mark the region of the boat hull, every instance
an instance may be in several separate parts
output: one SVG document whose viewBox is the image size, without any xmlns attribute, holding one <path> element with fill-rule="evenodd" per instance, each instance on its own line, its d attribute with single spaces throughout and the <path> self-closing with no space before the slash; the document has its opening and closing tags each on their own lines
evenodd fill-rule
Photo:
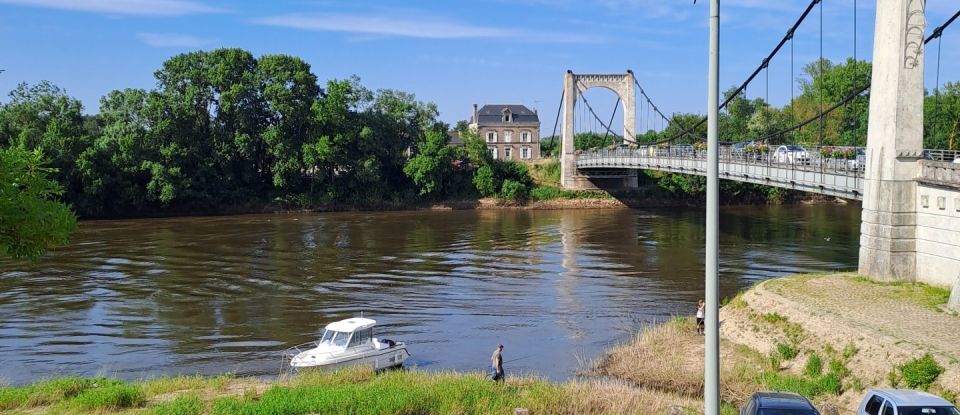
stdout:
<svg viewBox="0 0 960 415">
<path fill-rule="evenodd" d="M 326 370 L 357 366 L 364 367 L 368 367 L 375 370 L 382 370 L 402 366 L 406 359 L 411 356 L 404 345 L 399 344 L 386 349 L 372 350 L 359 355 L 330 358 L 320 361 L 292 361 L 290 366 L 297 370 L 314 369 Z"/>
</svg>

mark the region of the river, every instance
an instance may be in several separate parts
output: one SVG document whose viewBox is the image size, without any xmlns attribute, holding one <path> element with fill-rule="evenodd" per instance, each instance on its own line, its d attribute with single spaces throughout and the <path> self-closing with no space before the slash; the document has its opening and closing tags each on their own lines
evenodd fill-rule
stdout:
<svg viewBox="0 0 960 415">
<path fill-rule="evenodd" d="M 488 210 L 256 215 L 82 222 L 70 246 L 52 252 L 34 265 L 0 260 L 0 381 L 18 384 L 57 375 L 102 375 L 133 379 L 179 374 L 276 375 L 280 368 L 280 349 L 313 340 L 325 323 L 361 314 L 379 320 L 379 336 L 405 341 L 413 357 L 407 363 L 428 370 L 473 370 L 486 367 L 495 345 L 503 343 L 507 373 L 531 373 L 557 380 L 571 378 L 581 362 L 598 357 L 606 348 L 628 339 L 642 324 L 694 313 L 703 288 L 704 215 L 698 209 L 626 210 Z M 721 296 L 730 296 L 760 280 L 785 274 L 855 269 L 859 236 L 859 205 L 725 207 L 721 214 Z"/>
</svg>

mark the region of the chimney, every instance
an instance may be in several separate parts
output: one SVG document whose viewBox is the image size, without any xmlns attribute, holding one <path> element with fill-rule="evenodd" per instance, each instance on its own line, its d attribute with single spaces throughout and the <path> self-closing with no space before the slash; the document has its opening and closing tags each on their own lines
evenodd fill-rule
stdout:
<svg viewBox="0 0 960 415">
<path fill-rule="evenodd" d="M 473 104 L 472 123 L 477 123 L 479 122 L 478 117 L 478 106 L 477 104 Z"/>
</svg>

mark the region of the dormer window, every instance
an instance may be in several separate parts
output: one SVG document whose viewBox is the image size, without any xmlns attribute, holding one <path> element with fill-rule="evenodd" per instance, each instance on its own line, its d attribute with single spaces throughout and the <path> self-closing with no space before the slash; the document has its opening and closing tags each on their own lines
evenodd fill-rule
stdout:
<svg viewBox="0 0 960 415">
<path fill-rule="evenodd" d="M 508 108 L 504 108 L 503 113 L 503 122 L 511 122 L 513 117 L 509 109 Z"/>
</svg>

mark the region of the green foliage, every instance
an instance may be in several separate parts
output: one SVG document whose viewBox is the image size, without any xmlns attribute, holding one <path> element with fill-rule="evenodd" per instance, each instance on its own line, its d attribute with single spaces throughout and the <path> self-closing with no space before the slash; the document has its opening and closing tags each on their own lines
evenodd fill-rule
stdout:
<svg viewBox="0 0 960 415">
<path fill-rule="evenodd" d="M 761 381 L 768 389 L 772 390 L 797 393 L 808 398 L 815 398 L 819 396 L 828 394 L 835 395 L 839 395 L 842 391 L 842 385 L 840 377 L 832 372 L 825 375 L 814 378 L 806 378 L 785 373 L 774 372 L 761 374 Z"/>
<path fill-rule="evenodd" d="M 778 313 L 767 313 L 762 315 L 763 320 L 767 322 L 776 324 L 777 323 L 787 322 L 788 320 L 783 316 Z"/>
<path fill-rule="evenodd" d="M 131 408 L 142 406 L 145 401 L 145 395 L 139 386 L 127 384 L 111 384 L 98 387 L 90 388 L 76 396 L 72 401 L 75 405 L 84 410 L 111 409 Z"/>
<path fill-rule="evenodd" d="M 528 187 L 512 179 L 508 179 L 503 181 L 499 196 L 504 199 L 519 202 L 526 200 L 528 196 L 527 191 Z"/>
<path fill-rule="evenodd" d="M 823 369 L 823 362 L 821 358 L 818 354 L 814 352 L 809 356 L 806 364 L 804 370 L 804 374 L 809 377 L 814 378 L 818 376 L 822 373 Z"/>
<path fill-rule="evenodd" d="M 29 400 L 30 392 L 28 388 L 6 387 L 0 387 L 0 411 L 15 409 L 24 405 Z"/>
<path fill-rule="evenodd" d="M 534 186 L 530 192 L 530 198 L 536 201 L 560 199 L 565 199 L 569 200 L 576 199 L 608 199 L 613 196 L 604 191 L 582 191 L 566 190 L 561 188 L 549 186 Z"/>
<path fill-rule="evenodd" d="M 27 151 L 17 147 L 6 149 L 0 148 L 0 257 L 24 258 L 35 260 L 44 254 L 47 249 L 66 244 L 77 225 L 75 216 L 69 207 L 57 200 L 62 188 L 51 178 L 57 170 L 45 166 L 43 155 L 39 150 Z"/>
<path fill-rule="evenodd" d="M 201 415 L 204 411 L 204 403 L 197 394 L 183 394 L 170 401 L 158 404 L 152 408 L 153 415 Z"/>
<path fill-rule="evenodd" d="M 796 346 L 788 344 L 782 343 L 778 343 L 776 346 L 776 352 L 782 359 L 787 360 L 792 359 L 798 355 L 799 350 Z M 822 368 L 822 362 L 821 365 Z"/>
<path fill-rule="evenodd" d="M 926 390 L 945 370 L 933 357 L 930 353 L 926 353 L 922 357 L 910 360 L 898 368 L 904 384 L 910 388 L 920 388 Z"/>
<path fill-rule="evenodd" d="M 486 166 L 482 166 L 475 170 L 474 175 L 472 180 L 474 185 L 481 196 L 489 197 L 495 194 L 498 188 L 498 184 L 494 173 L 494 169 L 488 165 Z"/>
<path fill-rule="evenodd" d="M 927 94 L 924 99 L 924 148 L 946 149 L 953 150 L 960 149 L 960 82 L 948 82 L 941 88 L 936 89 L 931 93 Z"/>
</svg>

